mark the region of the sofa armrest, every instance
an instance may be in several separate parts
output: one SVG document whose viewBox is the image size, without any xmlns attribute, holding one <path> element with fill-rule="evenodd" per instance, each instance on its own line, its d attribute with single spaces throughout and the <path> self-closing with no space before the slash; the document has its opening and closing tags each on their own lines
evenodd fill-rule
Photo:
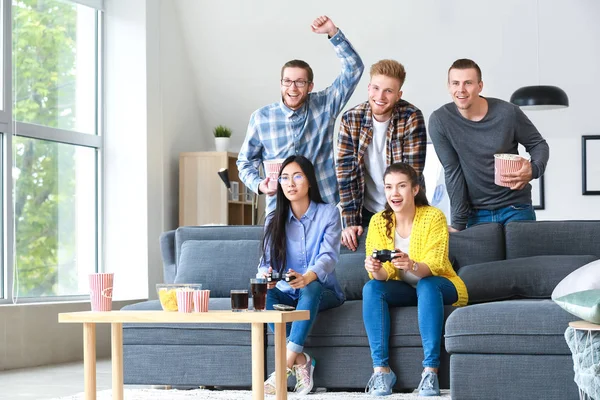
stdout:
<svg viewBox="0 0 600 400">
<path fill-rule="evenodd" d="M 165 283 L 173 283 L 177 272 L 175 256 L 175 230 L 170 230 L 172 231 L 167 231 L 161 234 L 160 239 L 160 243 L 163 265 L 163 275 Z"/>
</svg>

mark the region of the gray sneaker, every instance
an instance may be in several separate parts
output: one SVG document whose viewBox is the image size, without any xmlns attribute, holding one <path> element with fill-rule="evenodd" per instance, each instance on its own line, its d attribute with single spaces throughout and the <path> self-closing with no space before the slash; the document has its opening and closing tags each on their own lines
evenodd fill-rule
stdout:
<svg viewBox="0 0 600 400">
<path fill-rule="evenodd" d="M 389 373 L 379 372 L 374 372 L 368 382 L 365 392 L 373 396 L 386 396 L 392 394 L 392 389 L 396 381 L 396 375 L 391 369 Z"/>
<path fill-rule="evenodd" d="M 432 371 L 424 371 L 422 374 L 422 378 L 420 383 L 418 387 L 419 392 L 419 396 L 427 397 L 432 396 L 440 396 L 440 393 L 438 377 L 436 373 Z"/>
</svg>

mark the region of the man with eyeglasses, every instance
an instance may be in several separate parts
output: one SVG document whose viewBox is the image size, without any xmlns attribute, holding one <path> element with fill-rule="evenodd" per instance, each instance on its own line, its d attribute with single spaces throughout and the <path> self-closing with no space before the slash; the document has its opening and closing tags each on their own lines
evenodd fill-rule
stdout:
<svg viewBox="0 0 600 400">
<path fill-rule="evenodd" d="M 313 94 L 313 70 L 304 60 L 292 60 L 283 65 L 280 79 L 281 100 L 261 108 L 254 112 L 250 118 L 246 136 L 238 157 L 237 164 L 240 178 L 245 185 L 256 193 L 267 195 L 266 204 L 267 214 L 275 208 L 276 188 L 268 188 L 269 179 L 260 177 L 258 169 L 263 160 L 284 159 L 291 155 L 304 155 L 314 164 L 320 191 L 324 201 L 328 203 L 336 203 L 340 200 L 334 166 L 333 139 L 335 120 L 353 93 L 362 75 L 364 66 L 360 57 L 343 34 L 327 16 L 320 16 L 314 20 L 311 26 L 313 32 L 319 34 L 327 34 L 342 65 L 341 71 L 331 86 Z"/>
<path fill-rule="evenodd" d="M 404 162 L 412 166 L 421 178 L 425 163 L 427 138 L 425 122 L 421 111 L 413 105 L 402 99 L 402 88 L 406 75 L 404 66 L 395 60 L 381 60 L 370 67 L 371 78 L 368 88 L 368 100 L 345 112 L 342 118 L 338 140 L 338 154 L 336 170 L 340 191 L 340 205 L 344 227 L 341 242 L 345 246 L 354 252 L 358 247 L 358 239 L 374 214 L 384 210 L 386 202 L 383 179 L 386 168 L 393 163 Z"/>
</svg>

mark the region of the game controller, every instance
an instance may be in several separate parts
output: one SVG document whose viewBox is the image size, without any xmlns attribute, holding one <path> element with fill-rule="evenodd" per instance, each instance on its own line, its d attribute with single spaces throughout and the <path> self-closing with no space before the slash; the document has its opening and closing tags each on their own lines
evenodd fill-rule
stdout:
<svg viewBox="0 0 600 400">
<path fill-rule="evenodd" d="M 288 273 L 283 274 L 279 272 L 273 270 L 270 274 L 266 274 L 267 283 L 268 282 L 277 282 L 281 280 L 285 280 L 287 283 L 296 279 L 296 276 L 292 275 Z"/>
<path fill-rule="evenodd" d="M 392 260 L 393 259 L 398 258 L 401 256 L 402 252 L 394 250 L 377 250 L 373 249 L 372 257 L 380 261 L 381 262 L 388 262 Z"/>
<path fill-rule="evenodd" d="M 277 282 L 283 279 L 282 274 L 276 271 L 272 271 L 272 272 L 267 274 L 266 277 L 268 283 L 273 282 Z"/>
</svg>

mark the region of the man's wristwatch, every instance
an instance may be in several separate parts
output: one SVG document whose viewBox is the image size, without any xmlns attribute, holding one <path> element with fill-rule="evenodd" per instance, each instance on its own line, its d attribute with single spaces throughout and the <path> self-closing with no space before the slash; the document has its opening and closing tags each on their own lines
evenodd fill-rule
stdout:
<svg viewBox="0 0 600 400">
<path fill-rule="evenodd" d="M 418 269 L 418 263 L 414 261 L 413 262 L 412 271 L 417 271 Z"/>
</svg>

